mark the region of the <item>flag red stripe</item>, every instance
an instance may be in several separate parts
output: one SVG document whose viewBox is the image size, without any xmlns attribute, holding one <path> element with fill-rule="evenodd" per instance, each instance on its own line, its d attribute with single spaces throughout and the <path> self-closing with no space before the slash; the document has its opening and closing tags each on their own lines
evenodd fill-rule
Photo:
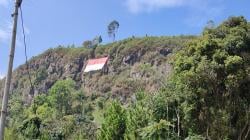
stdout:
<svg viewBox="0 0 250 140">
<path fill-rule="evenodd" d="M 91 65 L 100 64 L 106 63 L 108 59 L 108 57 L 104 57 L 106 58 L 92 59 L 89 60 L 87 65 Z"/>
</svg>

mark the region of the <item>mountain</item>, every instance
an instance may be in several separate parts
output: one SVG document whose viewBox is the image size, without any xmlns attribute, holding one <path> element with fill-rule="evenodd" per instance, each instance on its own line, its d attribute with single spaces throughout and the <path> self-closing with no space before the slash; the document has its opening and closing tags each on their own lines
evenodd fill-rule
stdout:
<svg viewBox="0 0 250 140">
<path fill-rule="evenodd" d="M 47 96 L 50 92 L 49 91 L 57 81 L 71 79 L 76 83 L 74 90 L 81 90 L 86 97 L 85 101 L 90 104 L 93 104 L 92 101 L 87 101 L 94 96 L 109 98 L 113 100 L 117 99 L 125 104 L 135 97 L 136 92 L 143 89 L 152 92 L 156 92 L 164 84 L 172 69 L 170 62 L 171 56 L 176 52 L 185 46 L 185 44 L 196 36 L 175 36 L 171 37 L 153 37 L 131 38 L 104 45 L 97 46 L 96 49 L 83 47 L 67 46 L 68 47 L 59 46 L 56 48 L 50 49 L 38 56 L 34 57 L 28 61 L 29 69 L 28 71 L 26 63 L 14 70 L 11 87 L 11 95 L 10 104 L 14 101 L 25 107 L 18 111 L 23 113 L 22 109 L 26 109 L 34 103 L 34 98 L 38 98 L 43 95 Z M 105 56 L 109 56 L 108 67 L 109 71 L 106 75 L 100 71 L 89 73 L 84 73 L 83 71 L 87 62 L 91 57 L 94 50 L 95 58 L 100 58 Z M 0 80 L 0 88 L 1 94 L 3 96 L 4 80 Z M 29 74 L 30 72 L 31 80 L 31 84 L 29 80 Z M 22 124 L 24 120 L 17 120 Z M 8 109 L 12 111 L 12 106 Z M 35 87 L 32 91 L 32 85 Z"/>
<path fill-rule="evenodd" d="M 108 66 L 109 70 L 108 74 L 103 74 L 100 72 L 96 72 L 92 74 L 87 73 L 83 73 L 87 60 L 91 58 L 90 53 L 92 49 L 81 47 L 70 46 L 66 47 L 60 46 L 57 48 L 48 50 L 44 53 L 38 56 L 33 58 L 28 62 L 29 64 L 32 83 L 34 84 L 34 94 L 31 88 L 29 81 L 27 68 L 25 64 L 20 66 L 14 71 L 11 90 L 13 94 L 22 94 L 24 101 L 30 103 L 30 97 L 34 95 L 35 96 L 39 94 L 47 93 L 56 81 L 69 78 L 73 79 L 77 84 L 78 88 L 82 88 L 89 95 L 93 93 L 101 94 L 110 93 L 114 96 L 120 96 L 124 100 L 137 90 L 139 87 L 151 91 L 156 91 L 164 81 L 171 70 L 171 66 L 167 62 L 172 54 L 183 47 L 185 43 L 195 37 L 191 36 L 184 36 L 182 37 L 155 37 L 131 38 L 105 45 L 98 46 L 95 51 L 95 57 L 98 58 L 105 56 L 109 56 Z M 3 81 L 1 81 L 1 93 L 3 93 Z"/>
<path fill-rule="evenodd" d="M 5 135 L 6 140 L 22 139 L 60 140 L 64 139 L 71 140 L 93 139 L 104 140 L 163 139 L 184 140 L 223 139 L 233 139 L 246 140 L 250 138 L 250 123 L 249 119 L 250 105 L 250 24 L 243 16 L 230 17 L 218 26 L 208 25 L 199 36 L 146 37 L 138 38 L 134 37 L 104 45 L 98 45 L 91 48 L 70 46 L 66 47 L 59 46 L 29 60 L 29 71 L 25 65 L 20 66 L 14 71 L 11 87 L 11 94 L 9 102 L 7 124 Z M 84 73 L 84 69 L 89 59 L 108 57 L 108 73 L 99 71 Z M 4 80 L 0 80 L 0 90 L 2 94 Z M 31 85 L 29 80 L 30 73 Z"/>
</svg>

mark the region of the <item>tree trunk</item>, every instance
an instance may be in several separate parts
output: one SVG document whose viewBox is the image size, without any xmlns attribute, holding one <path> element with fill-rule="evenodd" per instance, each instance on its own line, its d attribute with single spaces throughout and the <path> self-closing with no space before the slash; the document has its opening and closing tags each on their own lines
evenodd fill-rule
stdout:
<svg viewBox="0 0 250 140">
<path fill-rule="evenodd" d="M 246 135 L 245 134 L 244 140 L 247 140 L 250 136 L 249 137 L 250 130 L 250 126 L 248 124 L 248 129 Z"/>
<path fill-rule="evenodd" d="M 180 119 L 179 110 L 177 109 L 175 109 L 177 118 L 177 132 L 179 138 L 180 136 Z"/>
</svg>

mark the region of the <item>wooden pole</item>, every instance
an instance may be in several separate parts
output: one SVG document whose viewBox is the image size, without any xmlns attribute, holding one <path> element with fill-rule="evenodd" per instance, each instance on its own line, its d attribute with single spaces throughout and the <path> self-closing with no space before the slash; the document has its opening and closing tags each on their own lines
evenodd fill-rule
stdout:
<svg viewBox="0 0 250 140">
<path fill-rule="evenodd" d="M 21 5 L 22 0 L 16 0 L 15 5 L 14 13 L 12 15 L 13 19 L 14 18 L 12 34 L 11 48 L 9 58 L 8 71 L 7 76 L 5 82 L 5 86 L 4 93 L 2 101 L 1 119 L 0 120 L 0 140 L 4 140 L 4 132 L 6 120 L 7 112 L 8 99 L 9 95 L 11 81 L 12 75 L 13 63 L 15 50 L 16 40 L 17 23 L 18 19 L 18 9 Z"/>
</svg>

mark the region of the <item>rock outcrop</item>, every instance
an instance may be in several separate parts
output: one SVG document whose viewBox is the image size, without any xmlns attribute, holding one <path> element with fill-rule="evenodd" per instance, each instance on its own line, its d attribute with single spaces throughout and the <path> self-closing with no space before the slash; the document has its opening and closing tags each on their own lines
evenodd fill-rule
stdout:
<svg viewBox="0 0 250 140">
<path fill-rule="evenodd" d="M 125 100 L 134 92 L 140 88 L 153 91 L 160 87 L 163 80 L 165 80 L 171 70 L 171 66 L 168 62 L 169 58 L 173 52 L 177 51 L 179 48 L 183 47 L 184 42 L 188 41 L 188 37 L 179 38 L 169 37 L 164 38 L 146 37 L 147 38 L 129 39 L 112 44 L 97 47 L 95 52 L 96 57 L 109 56 L 110 58 L 108 63 L 109 73 L 106 75 L 96 72 L 91 74 L 82 73 L 90 56 L 89 55 L 90 49 L 81 48 L 61 48 L 51 49 L 40 55 L 31 59 L 29 62 L 30 70 L 32 77 L 32 82 L 34 85 L 34 95 L 42 94 L 46 94 L 56 81 L 62 79 L 70 78 L 77 82 L 78 88 L 83 88 L 86 93 L 90 94 L 94 93 L 101 94 L 111 93 L 112 96 L 120 98 L 121 100 Z M 13 94 L 22 94 L 25 101 L 30 100 L 31 88 L 28 78 L 27 70 L 25 65 L 22 65 L 14 71 L 11 89 Z M 3 79 L 0 83 L 0 92 L 3 93 Z"/>
</svg>

